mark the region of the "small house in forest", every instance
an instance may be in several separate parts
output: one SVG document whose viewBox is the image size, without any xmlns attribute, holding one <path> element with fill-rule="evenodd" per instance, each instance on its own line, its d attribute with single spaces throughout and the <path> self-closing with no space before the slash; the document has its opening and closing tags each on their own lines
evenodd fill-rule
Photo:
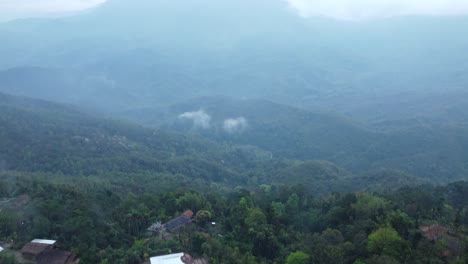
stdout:
<svg viewBox="0 0 468 264">
<path fill-rule="evenodd" d="M 23 246 L 23 247 L 20 251 L 25 259 L 30 260 L 34 260 L 40 254 L 46 250 L 54 248 L 55 246 L 56 241 L 52 240 L 39 239 L 35 239 L 30 242 Z"/>
<path fill-rule="evenodd" d="M 56 240 L 35 239 L 30 242 L 23 246 L 23 247 L 20 251 L 26 260 L 33 261 L 38 264 L 78 264 L 80 260 L 77 255 L 71 252 L 60 250 L 54 247 L 56 246 Z"/>
<path fill-rule="evenodd" d="M 178 217 L 164 224 L 164 228 L 170 232 L 172 232 L 186 225 L 191 223 L 192 220 L 190 219 L 192 218 L 194 213 L 190 210 L 187 210 Z"/>
<path fill-rule="evenodd" d="M 150 231 L 155 232 L 161 229 L 166 230 L 170 232 L 173 232 L 180 228 L 184 227 L 186 225 L 191 223 L 192 222 L 192 218 L 194 213 L 190 210 L 188 210 L 184 212 L 178 217 L 173 219 L 168 222 L 161 225 L 159 222 L 155 224 L 154 224 L 149 228 L 147 229 Z"/>
</svg>

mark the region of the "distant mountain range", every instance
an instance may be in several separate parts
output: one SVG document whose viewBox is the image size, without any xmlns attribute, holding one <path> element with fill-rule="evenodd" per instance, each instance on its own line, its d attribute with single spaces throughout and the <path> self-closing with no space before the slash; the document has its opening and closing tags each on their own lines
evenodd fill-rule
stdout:
<svg viewBox="0 0 468 264">
<path fill-rule="evenodd" d="M 207 0 L 192 2 L 182 1 L 112 0 L 94 9 L 69 18 L 21 20 L 0 24 L 0 49 L 2 77 L 0 90 L 12 93 L 21 89 L 23 80 L 36 80 L 45 99 L 82 104 L 101 111 L 112 112 L 123 107 L 166 105 L 202 96 L 222 95 L 243 98 L 259 98 L 309 109 L 316 107 L 335 110 L 345 115 L 378 125 L 410 120 L 414 118 L 421 122 L 428 120 L 439 122 L 447 118 L 430 119 L 433 115 L 455 116 L 457 122 L 467 120 L 457 117 L 466 113 L 467 101 L 459 102 L 465 95 L 463 91 L 467 83 L 468 58 L 465 51 L 468 44 L 468 19 L 464 17 L 438 18 L 420 18 L 408 17 L 356 23 L 339 22 L 320 18 L 302 19 L 282 1 L 221 1 Z M 66 87 L 73 87 L 61 92 L 63 82 L 51 83 L 45 79 L 38 80 L 31 67 L 48 74 L 50 78 L 68 81 Z M 447 110 L 447 100 L 457 99 L 456 105 Z M 439 92 L 450 91 L 450 98 L 439 98 Z M 404 104 L 402 111 L 394 111 L 394 104 Z M 431 101 L 431 105 L 423 104 L 427 97 Z M 22 80 L 15 79 L 19 71 Z M 34 96 L 38 94 L 17 93 Z"/>
</svg>

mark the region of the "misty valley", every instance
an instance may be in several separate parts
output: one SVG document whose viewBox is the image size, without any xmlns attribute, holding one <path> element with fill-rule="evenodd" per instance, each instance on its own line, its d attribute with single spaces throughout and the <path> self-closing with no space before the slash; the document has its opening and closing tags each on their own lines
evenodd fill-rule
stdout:
<svg viewBox="0 0 468 264">
<path fill-rule="evenodd" d="M 108 0 L 88 9 L 59 15 L 21 18 L 0 22 L 0 264 L 153 264 L 157 263 L 214 264 L 284 263 L 289 264 L 365 264 L 422 263 L 459 264 L 468 263 L 468 39 L 468 15 L 443 16 L 407 15 L 357 20 L 307 16 L 291 7 L 286 0 L 228 0 L 222 1 Z"/>
</svg>

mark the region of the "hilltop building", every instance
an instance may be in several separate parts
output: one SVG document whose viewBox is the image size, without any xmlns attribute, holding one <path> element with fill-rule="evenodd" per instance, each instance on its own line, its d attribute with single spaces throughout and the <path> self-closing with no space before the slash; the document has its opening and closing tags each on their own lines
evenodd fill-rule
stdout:
<svg viewBox="0 0 468 264">
<path fill-rule="evenodd" d="M 184 227 L 192 222 L 192 218 L 194 213 L 190 210 L 187 210 L 178 217 L 173 219 L 168 222 L 161 225 L 160 223 L 156 223 L 149 227 L 148 231 L 154 232 L 165 231 L 173 232 L 180 228 Z"/>
<path fill-rule="evenodd" d="M 20 251 L 25 259 L 30 260 L 35 260 L 37 256 L 46 250 L 51 249 L 55 247 L 56 241 L 54 240 L 39 239 L 35 239 L 30 242 L 23 246 L 23 247 Z"/>
<path fill-rule="evenodd" d="M 20 252 L 21 252 L 24 258 L 30 261 L 33 261 L 38 264 L 78 264 L 80 260 L 77 255 L 71 252 L 60 250 L 54 247 L 56 246 L 56 240 L 35 239 L 23 246 Z"/>
</svg>

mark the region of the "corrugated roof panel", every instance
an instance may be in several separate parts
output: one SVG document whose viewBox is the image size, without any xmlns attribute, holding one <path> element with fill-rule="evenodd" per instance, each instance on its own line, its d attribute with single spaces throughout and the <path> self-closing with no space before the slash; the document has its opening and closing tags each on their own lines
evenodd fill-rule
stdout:
<svg viewBox="0 0 468 264">
<path fill-rule="evenodd" d="M 185 254 L 183 253 L 179 253 L 175 254 L 167 255 L 155 257 L 150 258 L 150 263 L 153 264 L 184 264 L 181 259 L 181 257 Z"/>
<path fill-rule="evenodd" d="M 52 245 L 56 243 L 56 241 L 55 240 L 39 239 L 35 239 L 30 242 L 44 244 Z"/>
<path fill-rule="evenodd" d="M 169 231 L 173 231 L 184 226 L 185 225 L 191 223 L 191 220 L 188 218 L 184 216 L 180 216 L 180 217 L 174 219 L 164 224 L 164 227 Z"/>
</svg>

